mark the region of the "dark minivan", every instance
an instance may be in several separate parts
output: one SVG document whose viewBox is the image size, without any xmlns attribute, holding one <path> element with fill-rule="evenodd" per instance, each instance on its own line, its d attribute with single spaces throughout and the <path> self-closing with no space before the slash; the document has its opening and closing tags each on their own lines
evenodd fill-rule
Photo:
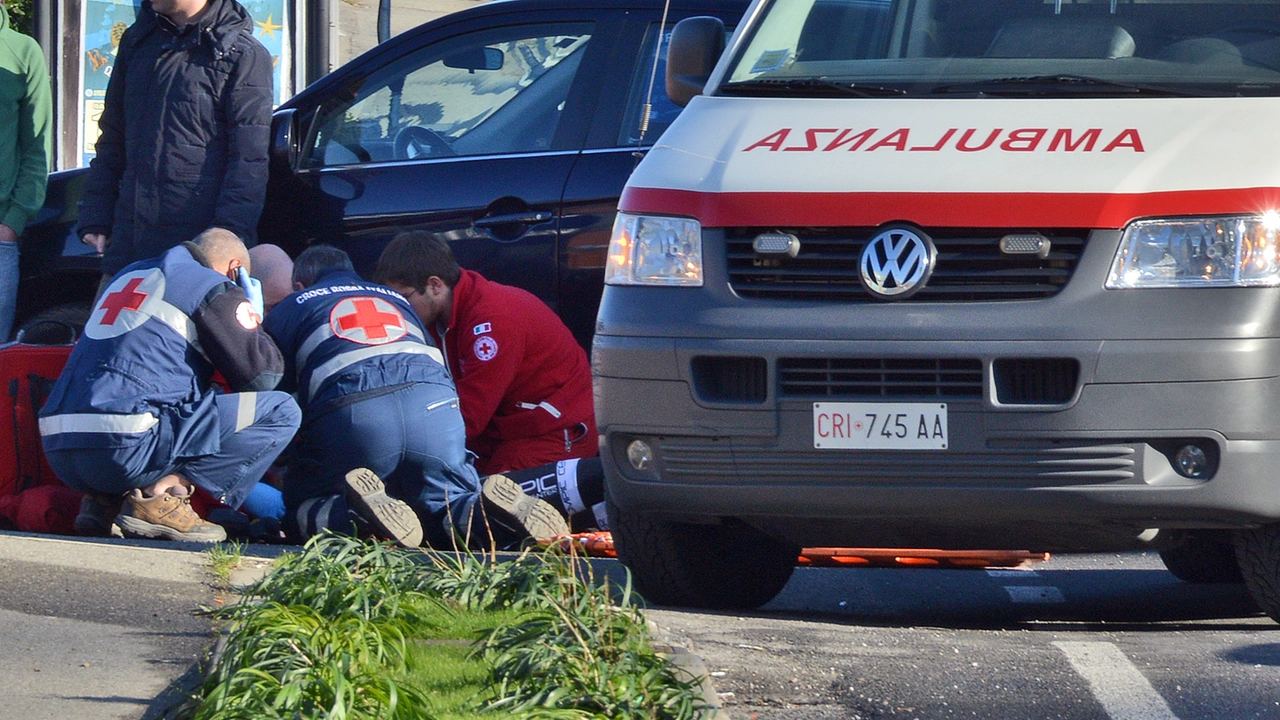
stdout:
<svg viewBox="0 0 1280 720">
<path fill-rule="evenodd" d="M 366 276 L 392 235 L 406 229 L 425 229 L 448 238 L 461 264 L 491 279 L 528 289 L 556 310 L 584 346 L 589 344 L 601 291 L 606 252 L 619 194 L 639 156 L 680 112 L 662 90 L 666 41 L 676 20 L 693 15 L 715 15 L 733 26 L 747 7 L 746 0 L 672 0 L 664 33 L 662 0 L 499 0 L 440 18 L 390 39 L 311 85 L 276 110 L 273 118 L 270 183 L 258 241 L 277 243 L 293 254 L 318 241 L 343 247 Z M 86 169 L 53 173 L 45 206 L 24 235 L 17 326 L 49 328 L 43 319 L 82 324 L 98 280 L 98 258 L 74 233 Z M 654 63 L 660 36 L 662 57 Z"/>
</svg>

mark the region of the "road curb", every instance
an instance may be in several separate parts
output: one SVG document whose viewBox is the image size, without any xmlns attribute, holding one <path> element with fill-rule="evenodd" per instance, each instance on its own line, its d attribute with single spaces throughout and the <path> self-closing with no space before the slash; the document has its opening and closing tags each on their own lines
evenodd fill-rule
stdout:
<svg viewBox="0 0 1280 720">
<path fill-rule="evenodd" d="M 652 645 L 657 653 L 670 659 L 684 679 L 699 682 L 704 703 L 713 712 L 703 717 L 707 720 L 731 720 L 722 703 L 711 681 L 709 673 L 700 657 L 689 652 L 686 648 L 659 643 Z"/>
</svg>

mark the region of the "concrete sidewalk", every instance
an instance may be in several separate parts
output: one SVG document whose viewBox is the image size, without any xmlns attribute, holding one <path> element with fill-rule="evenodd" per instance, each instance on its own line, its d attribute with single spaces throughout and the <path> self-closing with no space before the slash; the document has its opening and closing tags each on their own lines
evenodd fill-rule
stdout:
<svg viewBox="0 0 1280 720">
<path fill-rule="evenodd" d="M 0 717 L 28 720 L 76 720 L 162 718 L 166 709 L 181 701 L 183 688 L 194 688 L 199 681 L 196 663 L 204 657 L 214 638 L 210 620 L 193 614 L 199 607 L 214 605 L 215 594 L 205 545 L 43 536 L 0 532 L 0 699 Z M 248 569 L 264 563 L 248 562 Z"/>
</svg>

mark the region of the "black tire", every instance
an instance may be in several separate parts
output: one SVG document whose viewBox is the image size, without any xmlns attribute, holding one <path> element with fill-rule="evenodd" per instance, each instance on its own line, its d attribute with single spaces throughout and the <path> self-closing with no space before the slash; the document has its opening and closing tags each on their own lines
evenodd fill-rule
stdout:
<svg viewBox="0 0 1280 720">
<path fill-rule="evenodd" d="M 742 524 L 705 525 L 658 522 L 636 512 L 624 511 L 610 504 L 608 512 L 618 558 L 631 570 L 636 590 L 647 601 L 655 604 L 707 609 L 734 610 L 753 609 L 766 603 L 779 593 L 792 575 L 801 549 Z"/>
<path fill-rule="evenodd" d="M 1207 533 L 1203 534 L 1187 534 L 1175 545 L 1160 551 L 1159 554 L 1167 569 L 1177 578 L 1190 584 L 1242 584 L 1244 580 L 1230 536 Z"/>
<path fill-rule="evenodd" d="M 15 338 L 24 343 L 39 345 L 60 345 L 73 344 L 82 333 L 92 311 L 89 303 L 79 302 L 58 305 L 44 309 L 29 319 L 19 328 Z"/>
<path fill-rule="evenodd" d="M 1245 585 L 1259 608 L 1276 621 L 1280 623 L 1280 524 L 1269 524 L 1253 530 L 1236 531 L 1235 536 L 1235 550 Z"/>
</svg>

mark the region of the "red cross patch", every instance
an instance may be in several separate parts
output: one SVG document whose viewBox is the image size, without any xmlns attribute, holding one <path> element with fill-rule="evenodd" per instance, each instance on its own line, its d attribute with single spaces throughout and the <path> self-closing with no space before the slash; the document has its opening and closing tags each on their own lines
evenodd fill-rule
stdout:
<svg viewBox="0 0 1280 720">
<path fill-rule="evenodd" d="M 129 280 L 122 289 L 113 292 L 107 293 L 101 301 L 100 306 L 104 311 L 98 322 L 103 325 L 113 325 L 122 311 L 126 309 L 137 311 L 149 294 L 137 291 L 143 280 L 140 276 Z"/>
<path fill-rule="evenodd" d="M 163 276 L 159 269 L 132 271 L 116 277 L 103 293 L 85 327 L 86 336 L 97 339 L 119 336 L 139 326 L 151 317 L 163 303 L 165 285 Z"/>
<path fill-rule="evenodd" d="M 330 316 L 330 326 L 335 335 L 344 339 L 364 345 L 381 345 L 399 340 L 407 334 L 408 326 L 399 310 L 392 304 L 384 299 L 373 297 L 356 297 L 343 299 L 332 310 Z"/>
</svg>

